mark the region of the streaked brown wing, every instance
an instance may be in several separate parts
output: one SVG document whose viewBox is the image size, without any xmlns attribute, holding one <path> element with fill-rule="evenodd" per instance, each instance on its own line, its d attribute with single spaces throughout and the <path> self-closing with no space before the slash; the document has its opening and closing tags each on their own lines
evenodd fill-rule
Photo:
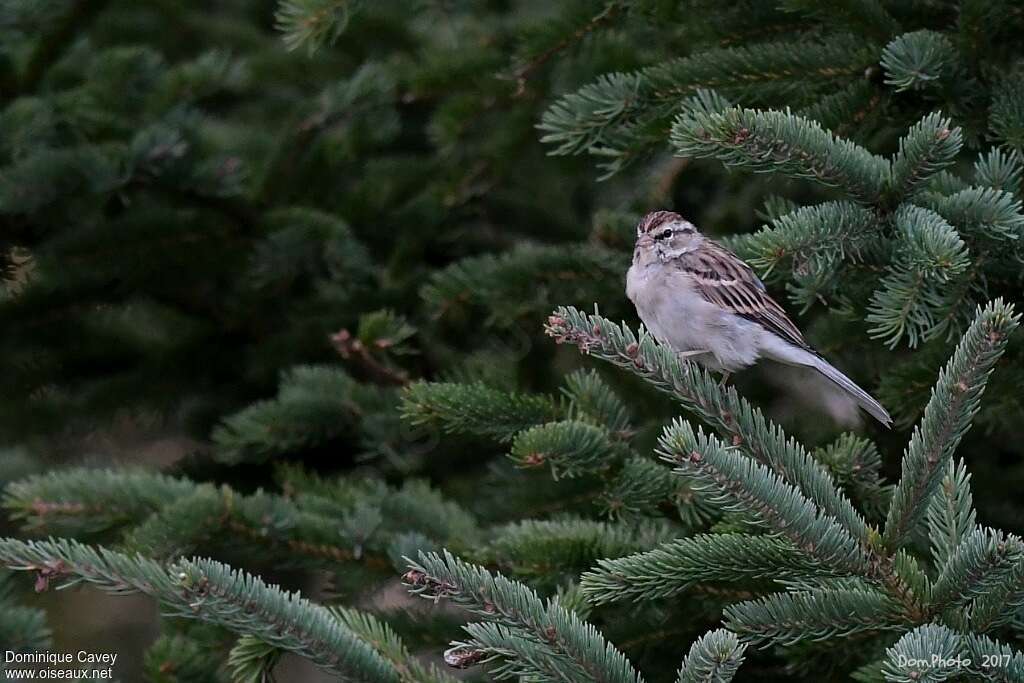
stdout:
<svg viewBox="0 0 1024 683">
<path fill-rule="evenodd" d="M 744 261 L 722 246 L 706 238 L 696 251 L 684 255 L 677 260 L 682 269 L 693 276 L 698 292 L 708 301 L 759 324 L 785 340 L 801 348 L 813 351 L 807 344 L 799 330 L 788 317 L 782 307 L 768 295 L 763 284 Z"/>
</svg>

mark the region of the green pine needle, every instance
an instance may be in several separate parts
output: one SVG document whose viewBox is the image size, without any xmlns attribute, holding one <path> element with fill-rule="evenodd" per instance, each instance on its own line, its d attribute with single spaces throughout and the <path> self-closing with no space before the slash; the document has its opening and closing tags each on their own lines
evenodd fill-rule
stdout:
<svg viewBox="0 0 1024 683">
<path fill-rule="evenodd" d="M 884 543 L 889 548 L 894 549 L 904 544 L 908 536 L 926 514 L 932 498 L 938 490 L 953 453 L 971 424 L 989 376 L 1006 347 L 1009 335 L 1017 328 L 1020 319 L 1012 306 L 996 300 L 978 311 L 976 319 L 964 336 L 950 360 L 940 374 L 920 424 L 916 427 L 903 459 L 901 479 L 894 493 L 885 524 Z"/>
</svg>

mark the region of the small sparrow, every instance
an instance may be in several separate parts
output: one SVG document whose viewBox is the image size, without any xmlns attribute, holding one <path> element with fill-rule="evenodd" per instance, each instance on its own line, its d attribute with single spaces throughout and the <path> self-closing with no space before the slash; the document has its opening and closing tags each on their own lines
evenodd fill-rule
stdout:
<svg viewBox="0 0 1024 683">
<path fill-rule="evenodd" d="M 863 409 L 887 427 L 891 425 L 891 417 L 881 404 L 811 348 L 780 305 L 769 296 L 764 285 L 747 264 L 727 249 L 702 235 L 695 226 L 673 211 L 655 211 L 645 215 L 639 222 L 633 260 L 626 277 L 626 292 L 648 330 L 661 342 L 710 369 L 723 371 L 725 375 L 753 364 L 764 357 L 786 364 L 813 368 L 844 390 Z"/>
</svg>

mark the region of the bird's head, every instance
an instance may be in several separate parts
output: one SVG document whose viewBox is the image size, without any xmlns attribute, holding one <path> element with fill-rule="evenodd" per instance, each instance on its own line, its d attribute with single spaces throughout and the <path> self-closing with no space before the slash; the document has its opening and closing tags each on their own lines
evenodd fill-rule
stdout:
<svg viewBox="0 0 1024 683">
<path fill-rule="evenodd" d="M 637 226 L 637 237 L 634 254 L 634 261 L 650 262 L 656 260 L 666 261 L 695 250 L 703 239 L 696 227 L 677 213 L 668 211 L 653 211 L 642 217 Z"/>
</svg>

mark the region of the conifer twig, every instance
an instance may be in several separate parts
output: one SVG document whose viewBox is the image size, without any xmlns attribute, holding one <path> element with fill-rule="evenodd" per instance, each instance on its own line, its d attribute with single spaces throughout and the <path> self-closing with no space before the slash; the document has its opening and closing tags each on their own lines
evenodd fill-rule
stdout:
<svg viewBox="0 0 1024 683">
<path fill-rule="evenodd" d="M 581 351 L 628 369 L 661 390 L 673 396 L 688 409 L 694 411 L 728 440 L 727 444 L 745 451 L 831 517 L 857 541 L 864 554 L 865 565 L 858 560 L 854 563 L 867 579 L 881 583 L 888 594 L 900 602 L 909 620 L 920 620 L 924 614 L 921 598 L 897 571 L 892 558 L 877 549 L 878 532 L 867 524 L 845 496 L 836 487 L 830 475 L 811 455 L 777 426 L 769 422 L 731 387 L 725 389 L 703 369 L 656 342 L 642 329 L 639 339 L 626 325 L 617 325 L 596 314 L 589 316 L 572 307 L 559 307 L 548 320 L 544 330 L 558 342 L 576 344 Z"/>
<path fill-rule="evenodd" d="M 375 649 L 345 626 L 323 607 L 221 563 L 205 559 L 180 560 L 168 566 L 140 556 L 131 556 L 66 540 L 24 541 L 3 538 L 0 542 L 0 563 L 12 569 L 37 572 L 37 590 L 45 590 L 54 582 L 83 581 L 113 594 L 142 593 L 158 600 L 165 611 L 176 616 L 197 619 L 220 625 L 242 635 L 251 635 L 278 648 L 294 652 L 309 659 L 323 669 L 350 680 L 368 683 L 400 683 L 395 669 Z"/>
<path fill-rule="evenodd" d="M 17 94 L 22 95 L 34 92 L 48 70 L 71 45 L 76 34 L 85 29 L 90 23 L 108 4 L 108 0 L 73 0 L 70 9 L 60 20 L 52 33 L 38 38 L 35 47 L 30 56 L 18 84 Z M 15 93 L 11 93 L 9 99 L 13 99 Z"/>
<path fill-rule="evenodd" d="M 770 469 L 754 460 L 726 447 L 718 439 L 693 430 L 689 423 L 677 420 L 666 428 L 659 442 L 659 452 L 666 461 L 676 464 L 679 470 L 696 480 L 695 488 L 731 510 L 750 514 L 771 530 L 786 538 L 797 548 L 825 566 L 830 566 L 841 572 L 857 573 L 867 571 L 868 557 L 854 537 L 831 516 L 823 513 L 812 501 Z"/>
<path fill-rule="evenodd" d="M 343 329 L 330 336 L 330 342 L 342 358 L 356 360 L 366 371 L 369 376 L 379 383 L 400 386 L 408 384 L 410 377 L 403 371 L 389 367 L 375 358 L 365 344 L 347 329 Z"/>
<path fill-rule="evenodd" d="M 636 601 L 670 598 L 702 582 L 715 582 L 805 578 L 834 575 L 834 570 L 800 552 L 786 539 L 773 536 L 731 533 L 702 534 L 665 543 L 652 550 L 614 559 L 600 559 L 596 568 L 583 574 L 580 585 L 588 600 L 596 605 L 627 600 Z"/>
<path fill-rule="evenodd" d="M 744 660 L 747 644 L 741 644 L 735 634 L 725 629 L 718 629 L 702 636 L 694 642 L 682 663 L 677 675 L 676 683 L 729 683 Z"/>
<path fill-rule="evenodd" d="M 465 628 L 473 640 L 457 644 L 445 655 L 449 664 L 460 667 L 505 656 L 509 661 L 502 671 L 523 676 L 582 683 L 643 683 L 643 677 L 635 671 L 627 659 L 592 626 L 553 599 L 544 601 L 533 591 L 524 585 L 462 561 L 445 551 L 442 556 L 435 553 L 421 553 L 418 562 L 410 562 L 411 569 L 402 577 L 412 592 L 434 600 L 447 599 L 491 623 L 471 624 Z"/>
<path fill-rule="evenodd" d="M 770 422 L 731 387 L 725 388 L 706 371 L 695 364 L 679 357 L 670 349 L 657 343 L 646 331 L 641 331 L 639 338 L 626 326 L 617 325 L 598 315 L 586 315 L 572 307 L 559 307 L 547 321 L 545 331 L 558 342 L 574 344 L 583 352 L 630 370 L 659 389 L 671 395 L 686 408 L 696 413 L 725 437 L 730 445 L 742 449 L 774 471 L 835 518 L 860 541 L 866 544 L 870 535 L 866 523 L 847 498 L 837 489 L 828 472 L 799 444 L 787 436 L 781 428 Z"/>
<path fill-rule="evenodd" d="M 517 85 L 515 96 L 520 96 L 525 92 L 526 84 L 532 73 L 545 64 L 554 56 L 581 41 L 603 25 L 612 22 L 624 9 L 624 2 L 609 2 L 603 10 L 577 29 L 572 33 L 515 69 L 513 76 Z"/>
<path fill-rule="evenodd" d="M 886 547 L 893 551 L 902 545 L 915 526 L 926 514 L 932 497 L 937 490 L 954 452 L 978 410 L 980 399 L 993 368 L 1005 349 L 1009 336 L 1019 324 L 1019 318 L 1012 306 L 997 299 L 978 311 L 975 320 L 964 335 L 952 357 L 940 374 L 920 424 L 915 429 L 902 461 L 902 476 L 893 496 L 887 517 L 883 539 Z"/>
</svg>

